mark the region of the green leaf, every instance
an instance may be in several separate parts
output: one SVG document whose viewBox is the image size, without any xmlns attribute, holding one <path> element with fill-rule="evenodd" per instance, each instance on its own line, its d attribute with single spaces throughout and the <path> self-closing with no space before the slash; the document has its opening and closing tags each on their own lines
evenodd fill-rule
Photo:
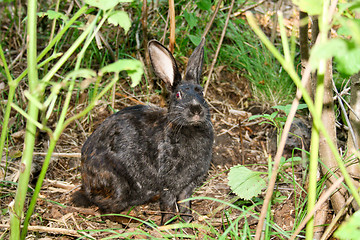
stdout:
<svg viewBox="0 0 360 240">
<path fill-rule="evenodd" d="M 250 116 L 248 119 L 249 121 L 259 118 L 263 117 L 265 115 L 252 115 L 254 116 Z"/>
<path fill-rule="evenodd" d="M 305 103 L 303 104 L 299 104 L 297 108 L 297 110 L 300 110 L 308 108 L 307 104 Z"/>
<path fill-rule="evenodd" d="M 320 15 L 322 12 L 323 5 L 323 1 L 321 0 L 313 1 L 315 0 L 293 0 L 293 3 L 298 6 L 301 10 L 301 11 L 306 12 L 310 15 Z"/>
<path fill-rule="evenodd" d="M 128 75 L 132 78 L 132 83 L 131 87 L 134 87 L 140 83 L 141 79 L 142 76 L 144 72 L 142 64 L 139 60 L 127 59 L 122 59 L 115 62 L 104 67 L 99 71 L 102 75 L 109 72 L 113 72 L 118 73 L 122 71 L 127 71 Z"/>
<path fill-rule="evenodd" d="M 197 19 L 194 13 L 188 13 L 185 9 L 184 13 L 184 17 L 187 23 L 189 24 L 190 28 L 191 29 L 197 25 Z"/>
<path fill-rule="evenodd" d="M 201 41 L 201 37 L 196 36 L 189 34 L 188 36 L 193 44 L 196 46 L 198 46 L 199 45 Z"/>
<path fill-rule="evenodd" d="M 353 11 L 360 8 L 360 1 L 350 1 L 352 2 L 339 3 L 338 6 L 338 14 L 341 14 L 346 11 Z"/>
<path fill-rule="evenodd" d="M 337 38 L 335 39 L 331 39 L 321 44 L 317 44 L 312 48 L 309 62 L 314 69 L 318 69 L 320 60 L 325 60 L 334 57 L 335 61 L 337 64 L 337 70 L 344 74 L 351 75 L 357 73 L 360 69 L 360 47 L 358 46 L 351 40 Z"/>
<path fill-rule="evenodd" d="M 238 165 L 231 168 L 228 176 L 228 180 L 229 180 L 228 184 L 233 192 L 243 199 L 248 200 L 260 194 L 262 189 L 266 188 L 266 183 L 259 175 L 263 173 L 261 173 L 252 171 L 245 167 L 240 165 Z"/>
<path fill-rule="evenodd" d="M 89 78 L 96 77 L 96 75 L 97 75 L 95 71 L 90 69 L 82 69 L 82 68 L 77 70 L 71 71 L 71 72 L 67 74 L 65 79 L 76 78 L 82 77 L 83 78 Z"/>
<path fill-rule="evenodd" d="M 335 60 L 337 68 L 338 71 L 344 74 L 348 75 L 352 75 L 360 71 L 360 48 L 354 48 L 350 49 L 346 49 L 349 50 L 344 52 L 339 51 L 335 56 Z"/>
<path fill-rule="evenodd" d="M 127 13 L 123 11 L 115 11 L 114 14 L 113 14 L 108 18 L 108 22 L 109 24 L 113 24 L 114 26 L 118 26 L 118 25 L 124 29 L 125 31 L 125 33 L 126 35 L 131 26 L 131 21 Z"/>
<path fill-rule="evenodd" d="M 281 157 L 280 164 L 282 165 L 286 163 L 296 162 L 294 163 L 302 162 L 302 158 L 300 157 L 293 156 L 295 157 L 291 157 L 287 159 L 285 157 Z"/>
<path fill-rule="evenodd" d="M 346 51 L 347 47 L 345 42 L 341 39 L 337 38 L 338 39 L 332 39 L 325 42 L 321 44 L 317 44 L 312 47 L 310 54 L 310 58 L 309 62 L 313 69 L 317 69 L 321 60 L 325 60 L 330 58 L 334 56 L 335 55 L 337 51 Z"/>
<path fill-rule="evenodd" d="M 10 208 L 7 207 L 2 209 L 1 210 L 1 215 L 5 215 L 4 216 L 8 214 L 8 209 Z M 10 194 L 6 195 L 4 196 L 10 196 Z"/>
<path fill-rule="evenodd" d="M 360 233 L 360 211 L 357 211 L 345 222 L 341 224 L 337 231 L 334 234 L 335 237 L 340 239 L 349 240 L 354 240 L 359 239 Z"/>
<path fill-rule="evenodd" d="M 278 111 L 274 112 L 270 115 L 270 119 L 272 120 L 277 116 L 278 112 L 276 112 Z"/>
<path fill-rule="evenodd" d="M 96 7 L 105 11 L 110 9 L 114 7 L 120 3 L 131 2 L 133 1 L 131 0 L 85 0 L 85 3 L 90 4 L 88 5 Z"/>
<path fill-rule="evenodd" d="M 360 19 L 347 19 L 346 21 L 342 21 L 342 24 L 341 24 L 339 29 L 337 30 L 337 34 L 340 35 L 347 37 L 349 37 L 353 35 L 354 34 L 353 27 L 351 26 L 356 26 L 356 28 L 360 28 Z"/>
<path fill-rule="evenodd" d="M 276 119 L 276 123 L 277 122 L 281 124 L 285 124 L 285 123 L 287 119 L 287 117 L 283 116 L 279 116 L 281 117 L 276 117 L 275 121 Z"/>
<path fill-rule="evenodd" d="M 290 111 L 292 105 L 290 104 L 288 104 L 284 106 L 280 105 L 274 106 L 272 108 L 280 110 L 284 112 L 285 112 L 286 116 L 287 115 L 291 112 Z M 297 110 L 299 110 L 307 108 L 307 104 L 299 104 L 297 108 Z"/>
<path fill-rule="evenodd" d="M 337 32 L 339 35 L 343 35 L 348 42 L 353 42 L 358 46 L 360 46 L 360 19 L 353 19 L 343 18 L 339 18 L 338 20 L 340 27 Z"/>
<path fill-rule="evenodd" d="M 65 21 L 69 20 L 68 19 L 68 18 L 65 14 L 51 10 L 49 10 L 44 14 L 47 15 L 49 19 L 61 19 Z"/>
<path fill-rule="evenodd" d="M 282 195 L 281 196 L 281 192 L 277 191 L 276 191 L 274 195 L 274 197 L 272 201 L 274 204 L 278 203 L 282 203 L 284 201 L 289 197 Z"/>
<path fill-rule="evenodd" d="M 196 1 L 196 5 L 202 10 L 209 11 L 211 10 L 211 0 L 201 0 L 197 2 Z"/>
<path fill-rule="evenodd" d="M 10 152 L 9 156 L 14 159 L 16 158 L 20 158 L 22 156 L 22 152 L 18 150 L 17 151 L 11 152 Z"/>
</svg>

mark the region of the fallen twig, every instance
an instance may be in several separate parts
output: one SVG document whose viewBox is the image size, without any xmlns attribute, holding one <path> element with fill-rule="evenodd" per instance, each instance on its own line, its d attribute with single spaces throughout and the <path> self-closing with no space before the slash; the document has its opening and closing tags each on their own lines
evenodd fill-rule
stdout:
<svg viewBox="0 0 360 240">
<path fill-rule="evenodd" d="M 81 153 L 52 153 L 52 157 L 60 157 L 75 158 L 79 158 L 81 157 Z M 48 153 L 37 152 L 33 152 L 33 156 L 34 155 L 46 156 L 47 154 Z"/>
<path fill-rule="evenodd" d="M 47 232 L 57 234 L 62 234 L 72 236 L 79 237 L 81 236 L 78 232 L 77 230 L 68 229 L 60 228 L 56 228 L 40 226 L 28 226 L 28 230 L 30 231 L 41 232 Z M 6 224 L 0 224 L 0 228 L 10 228 L 10 225 Z"/>
<path fill-rule="evenodd" d="M 65 182 L 56 180 L 47 179 L 43 182 L 46 183 L 47 183 L 54 187 L 63 189 L 67 190 L 71 190 L 75 188 L 76 186 L 74 184 L 70 184 Z"/>
<path fill-rule="evenodd" d="M 116 95 L 130 100 L 136 103 L 137 104 L 144 105 L 144 103 L 132 97 L 128 96 L 124 94 L 118 93 L 117 91 Z"/>
</svg>

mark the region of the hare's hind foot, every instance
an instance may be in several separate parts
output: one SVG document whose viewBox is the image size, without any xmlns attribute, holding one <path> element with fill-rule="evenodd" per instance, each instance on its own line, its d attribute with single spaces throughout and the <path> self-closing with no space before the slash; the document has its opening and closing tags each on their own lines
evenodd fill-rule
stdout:
<svg viewBox="0 0 360 240">
<path fill-rule="evenodd" d="M 79 207 L 89 207 L 93 205 L 94 205 L 88 197 L 83 189 L 81 189 L 72 194 L 71 202 L 72 202 L 74 206 Z"/>
</svg>

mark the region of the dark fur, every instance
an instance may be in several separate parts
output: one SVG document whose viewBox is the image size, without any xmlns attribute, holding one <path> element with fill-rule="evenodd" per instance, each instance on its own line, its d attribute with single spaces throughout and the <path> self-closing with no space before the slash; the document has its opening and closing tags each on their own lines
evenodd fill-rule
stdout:
<svg viewBox="0 0 360 240">
<path fill-rule="evenodd" d="M 180 211 L 186 220 L 190 220 L 190 201 L 178 205 L 176 202 L 190 197 L 195 187 L 201 184 L 208 171 L 212 156 L 213 132 L 208 105 L 202 95 L 202 88 L 199 84 L 201 73 L 204 40 L 195 50 L 190 58 L 184 80 L 182 80 L 174 59 L 170 52 L 155 40 L 149 42 L 149 52 L 155 72 L 167 85 L 170 92 L 170 96 L 168 109 L 142 105 L 125 108 L 106 119 L 85 142 L 82 149 L 81 169 L 82 175 L 82 188 L 74 194 L 73 201 L 75 205 L 87 206 L 91 204 L 97 205 L 102 213 L 118 213 L 130 206 L 142 204 L 151 200 L 155 195 L 160 195 L 160 208 L 163 213 L 161 223 L 163 224 L 175 215 L 171 214 Z M 163 71 L 161 67 L 171 62 L 173 74 Z M 174 76 L 171 80 L 169 76 Z"/>
</svg>

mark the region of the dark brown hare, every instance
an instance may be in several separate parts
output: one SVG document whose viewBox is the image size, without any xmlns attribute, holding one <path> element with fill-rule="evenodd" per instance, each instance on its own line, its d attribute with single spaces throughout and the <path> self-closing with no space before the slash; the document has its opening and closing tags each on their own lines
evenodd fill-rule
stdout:
<svg viewBox="0 0 360 240">
<path fill-rule="evenodd" d="M 82 185 L 80 190 L 73 194 L 73 203 L 78 206 L 85 206 L 94 205 L 98 206 L 101 213 L 119 213 L 130 206 L 146 203 L 156 196 L 160 196 L 160 208 L 162 212 L 161 225 L 170 220 L 178 211 L 185 221 L 191 221 L 190 200 L 180 204 L 178 201 L 188 198 L 192 195 L 194 188 L 201 184 L 208 171 L 212 157 L 213 131 L 210 116 L 209 108 L 204 98 L 200 84 L 204 51 L 204 38 L 201 42 L 189 59 L 184 79 L 181 76 L 174 58 L 167 48 L 155 40 L 150 41 L 148 46 L 151 62 L 156 75 L 165 82 L 170 93 L 167 109 L 151 106 L 140 105 L 126 108 L 107 118 L 92 134 L 83 144 L 81 162 Z"/>
</svg>

